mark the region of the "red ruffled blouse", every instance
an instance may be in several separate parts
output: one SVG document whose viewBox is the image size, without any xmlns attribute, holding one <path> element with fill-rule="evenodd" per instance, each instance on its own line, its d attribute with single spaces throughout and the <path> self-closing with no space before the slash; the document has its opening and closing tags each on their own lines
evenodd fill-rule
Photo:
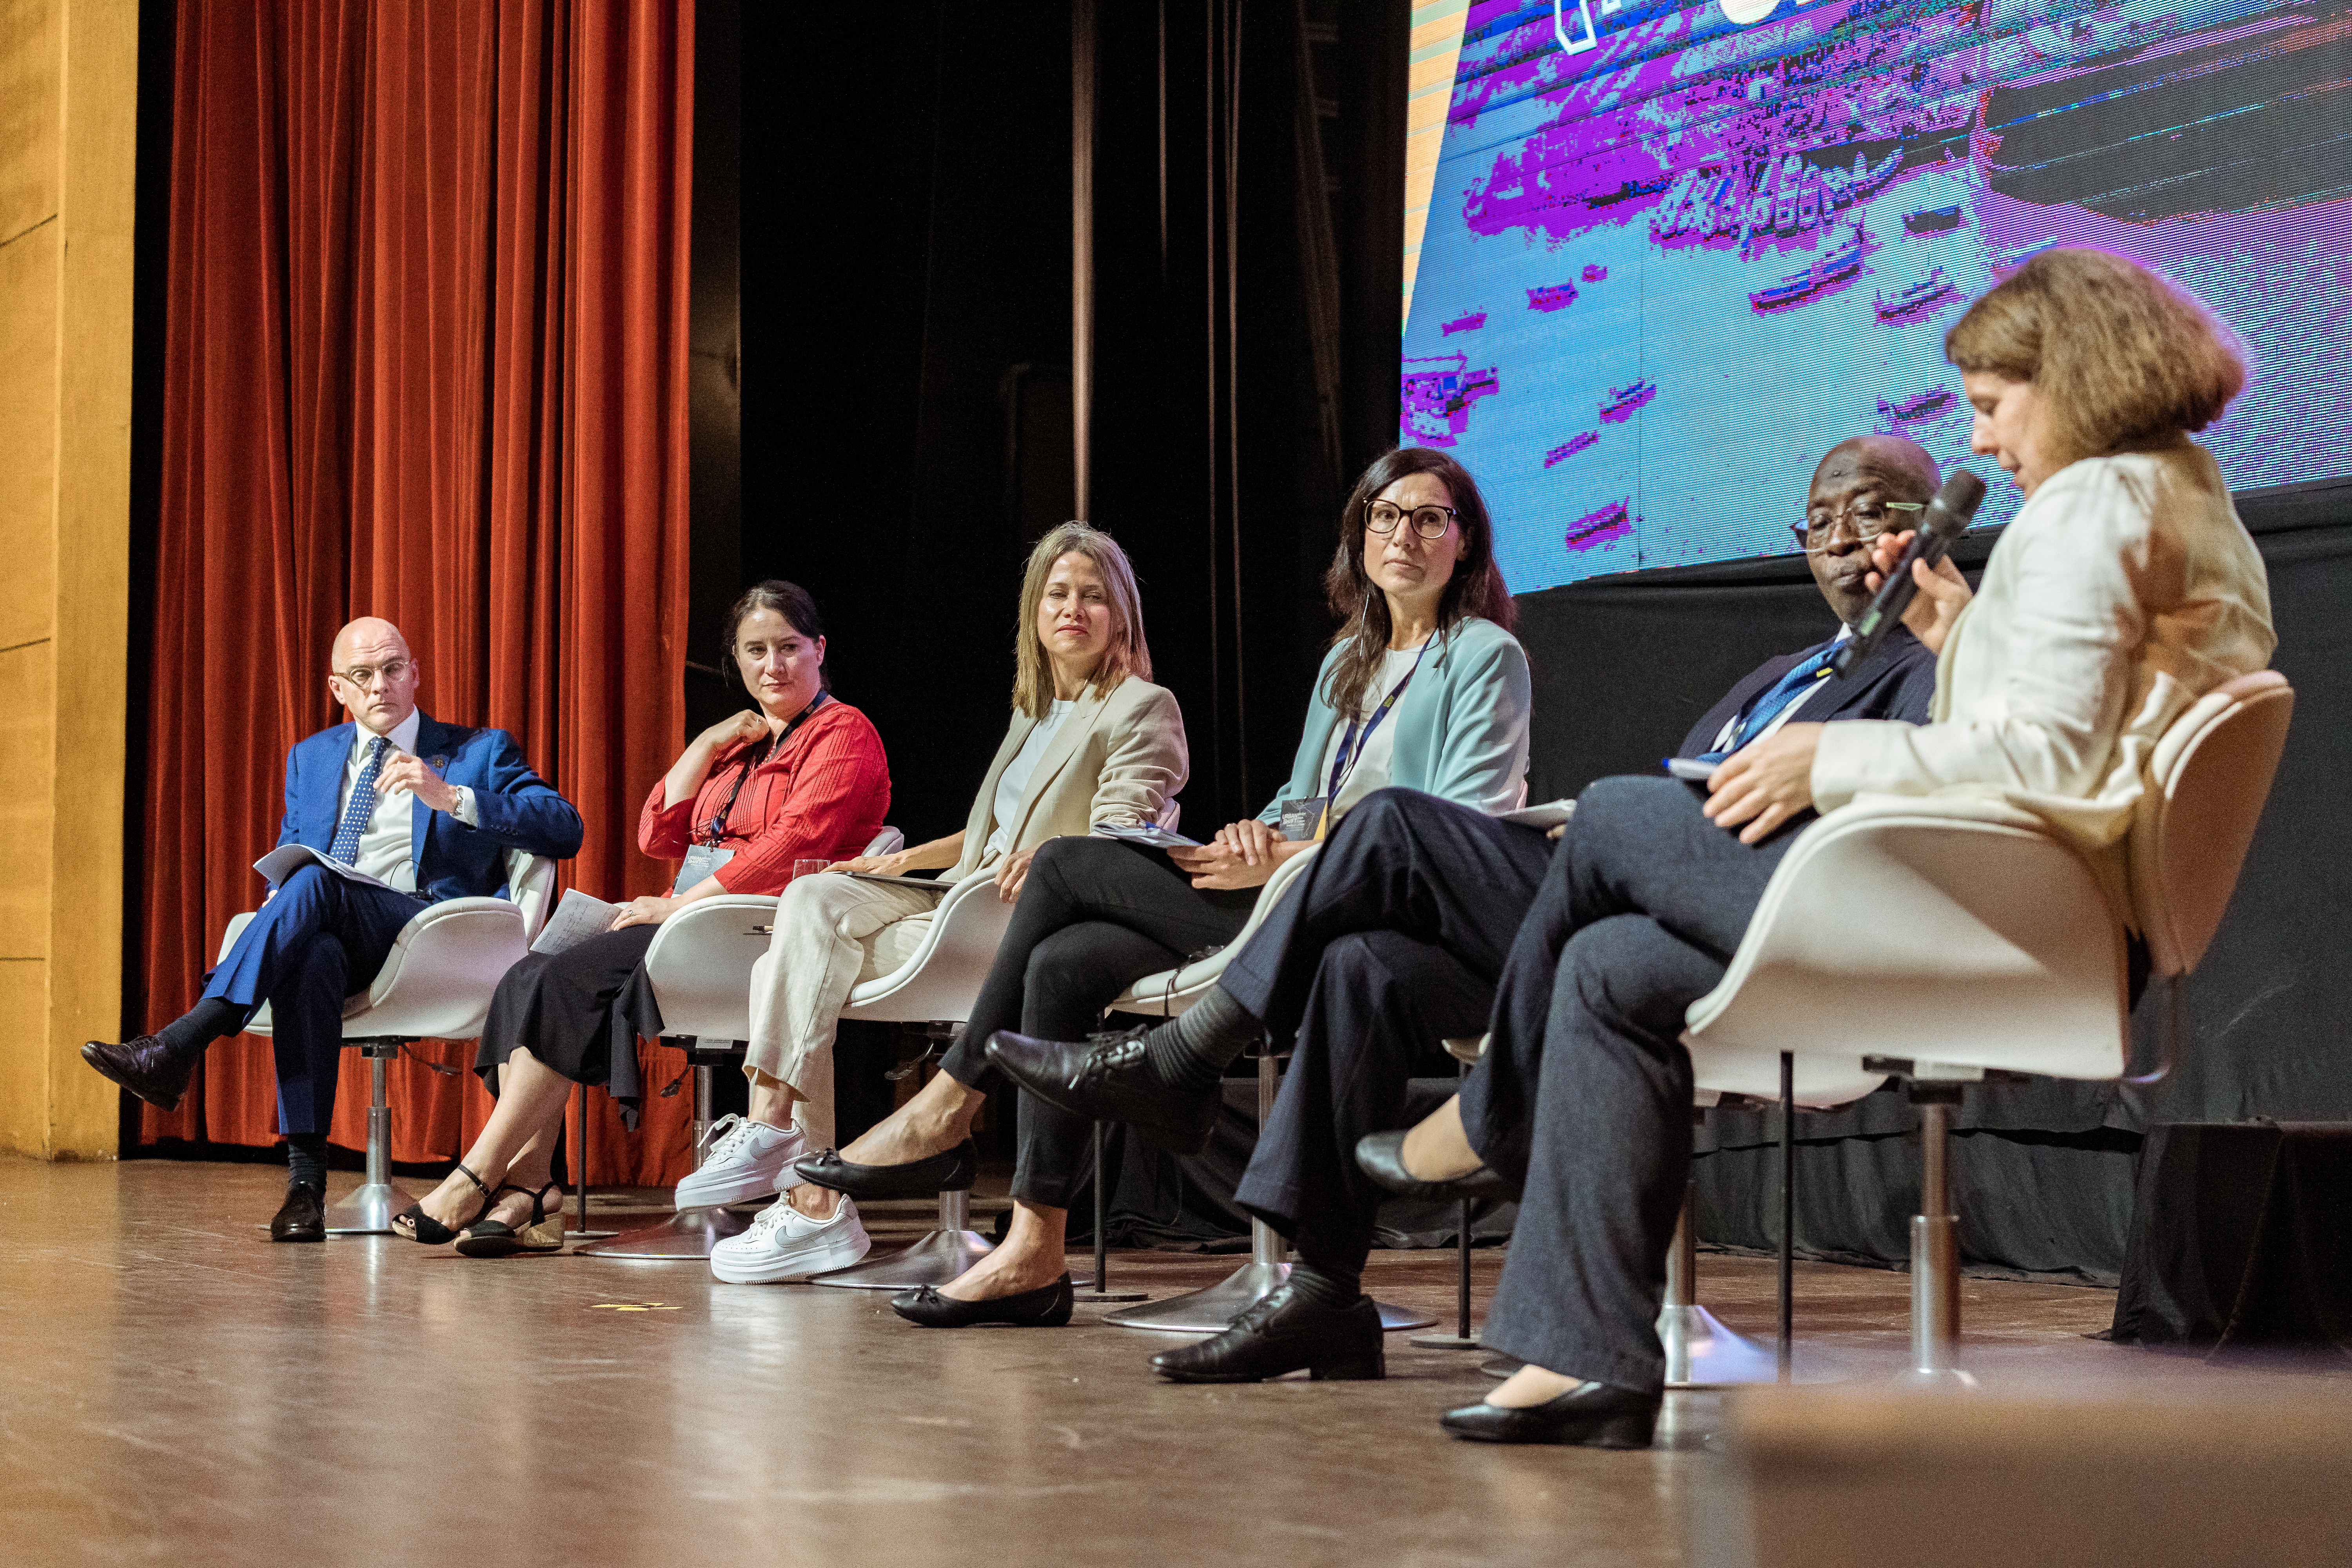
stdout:
<svg viewBox="0 0 2352 1568">
<path fill-rule="evenodd" d="M 772 896 L 783 890 L 799 858 L 845 859 L 861 854 L 885 824 L 891 795 L 885 749 L 873 725 L 858 709 L 830 699 L 771 756 L 751 768 L 719 834 L 719 845 L 737 852 L 715 875 L 730 892 Z M 726 804 L 761 742 L 738 742 L 719 753 L 692 802 L 664 807 L 664 784 L 656 781 L 641 811 L 638 844 L 651 858 L 680 860 Z"/>
</svg>

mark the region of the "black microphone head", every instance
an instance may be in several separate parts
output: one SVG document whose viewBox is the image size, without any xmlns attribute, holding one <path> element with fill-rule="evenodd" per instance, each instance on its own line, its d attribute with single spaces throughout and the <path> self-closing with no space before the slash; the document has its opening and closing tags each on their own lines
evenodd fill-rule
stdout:
<svg viewBox="0 0 2352 1568">
<path fill-rule="evenodd" d="M 1964 468 L 1956 469 L 1945 482 L 1921 520 L 1922 528 L 1948 541 L 1965 530 L 1988 492 L 1985 483 L 1976 473 Z"/>
</svg>

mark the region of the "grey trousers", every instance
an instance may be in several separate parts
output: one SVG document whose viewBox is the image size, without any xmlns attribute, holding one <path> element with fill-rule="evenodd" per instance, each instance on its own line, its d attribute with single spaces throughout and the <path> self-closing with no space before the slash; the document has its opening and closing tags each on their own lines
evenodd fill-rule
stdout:
<svg viewBox="0 0 2352 1568">
<path fill-rule="evenodd" d="M 1601 780 L 1585 790 L 1504 967 L 1486 1058 L 1465 1083 L 1461 1111 L 1471 1145 L 1492 1168 L 1522 1184 L 1522 1203 L 1484 1342 L 1555 1372 L 1645 1391 L 1663 1385 L 1664 1352 L 1654 1328 L 1663 1294 L 1666 1258 L 1689 1173 L 1692 1065 L 1679 1039 L 1686 1006 L 1717 984 L 1777 864 L 1813 814 L 1808 812 L 1753 847 L 1702 816 L 1703 787 L 1667 778 L 1622 777 Z"/>
</svg>

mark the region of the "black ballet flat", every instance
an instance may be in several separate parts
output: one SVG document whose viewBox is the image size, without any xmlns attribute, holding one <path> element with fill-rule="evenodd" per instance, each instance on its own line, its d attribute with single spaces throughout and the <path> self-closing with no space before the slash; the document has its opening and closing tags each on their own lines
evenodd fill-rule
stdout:
<svg viewBox="0 0 2352 1568">
<path fill-rule="evenodd" d="M 1360 1169 L 1377 1184 L 1394 1194 L 1419 1198 L 1446 1200 L 1517 1199 L 1518 1191 L 1491 1168 L 1483 1165 L 1458 1177 L 1428 1181 L 1411 1174 L 1402 1162 L 1402 1145 L 1408 1133 L 1401 1129 L 1365 1135 L 1356 1146 L 1356 1160 Z"/>
<path fill-rule="evenodd" d="M 1553 1444 L 1622 1450 L 1650 1448 L 1662 1396 L 1590 1380 L 1543 1405 L 1512 1409 L 1483 1403 L 1449 1411 L 1441 1417 L 1441 1426 L 1455 1436 L 1475 1441 L 1512 1444 Z"/>
<path fill-rule="evenodd" d="M 455 1227 L 446 1226 L 423 1211 L 421 1203 L 413 1204 L 394 1216 L 394 1235 L 404 1235 L 422 1244 L 437 1246 L 457 1240 L 464 1232 L 483 1220 L 494 1205 L 496 1195 L 478 1175 L 460 1162 L 456 1164 L 457 1171 L 465 1175 L 482 1195 L 481 1205 L 468 1220 Z M 413 1227 L 408 1233 L 397 1229 L 397 1221 L 408 1220 Z"/>
<path fill-rule="evenodd" d="M 977 1179 L 977 1143 L 968 1138 L 954 1149 L 913 1162 L 891 1165 L 866 1165 L 845 1161 L 830 1148 L 793 1161 L 793 1169 L 804 1182 L 843 1193 L 856 1201 L 927 1197 L 941 1192 L 970 1190 Z"/>
<path fill-rule="evenodd" d="M 1321 1307 L 1297 1297 L 1287 1283 L 1247 1308 L 1231 1327 L 1212 1338 L 1155 1355 L 1150 1363 L 1160 1376 L 1183 1383 L 1243 1383 L 1261 1381 L 1305 1369 L 1313 1380 L 1379 1380 L 1385 1376 L 1382 1330 L 1377 1306 L 1366 1296 L 1344 1308 Z"/>
<path fill-rule="evenodd" d="M 897 1293 L 888 1303 L 898 1315 L 923 1327 L 956 1328 L 992 1323 L 1018 1326 L 1058 1327 L 1067 1325 L 1075 1307 L 1071 1277 L 1066 1272 L 1049 1286 L 1004 1297 L 969 1301 L 946 1297 L 929 1286 Z"/>
</svg>

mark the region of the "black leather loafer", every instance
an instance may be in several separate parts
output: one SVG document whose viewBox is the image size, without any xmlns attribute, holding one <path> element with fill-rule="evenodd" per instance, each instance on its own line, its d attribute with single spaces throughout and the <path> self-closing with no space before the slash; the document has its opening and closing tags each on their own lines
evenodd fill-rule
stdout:
<svg viewBox="0 0 2352 1568">
<path fill-rule="evenodd" d="M 1517 1199 L 1518 1192 L 1490 1168 L 1484 1166 L 1458 1177 L 1432 1181 L 1414 1177 L 1402 1163 L 1402 1147 L 1407 1131 L 1397 1130 L 1368 1134 L 1356 1146 L 1357 1164 L 1375 1182 L 1391 1192 L 1417 1198 L 1448 1200 Z"/>
<path fill-rule="evenodd" d="M 954 1149 L 914 1162 L 892 1165 L 866 1165 L 842 1160 L 836 1151 L 828 1149 L 795 1159 L 792 1168 L 804 1182 L 843 1193 L 858 1201 L 924 1197 L 941 1192 L 968 1190 L 975 1184 L 978 1165 L 976 1143 L 969 1138 Z"/>
<path fill-rule="evenodd" d="M 891 1308 L 900 1316 L 921 1326 L 953 1328 L 995 1323 L 1015 1326 L 1061 1327 L 1068 1323 L 1075 1305 L 1071 1277 L 1066 1272 L 1049 1286 L 1004 1297 L 969 1301 L 948 1298 L 928 1286 L 898 1293 L 890 1300 Z"/>
<path fill-rule="evenodd" d="M 185 1092 L 195 1065 L 194 1056 L 178 1057 L 156 1037 L 148 1034 L 120 1044 L 93 1040 L 86 1043 L 79 1051 L 84 1060 L 103 1076 L 145 1101 L 167 1111 L 176 1109 Z"/>
<path fill-rule="evenodd" d="M 269 1223 L 270 1240 L 274 1243 L 322 1243 L 326 1237 L 322 1190 L 302 1183 L 289 1184 L 284 1203 Z"/>
<path fill-rule="evenodd" d="M 986 1056 L 1024 1089 L 1066 1112 L 1090 1120 L 1123 1122 L 1173 1152 L 1191 1155 L 1206 1147 L 1222 1104 L 1222 1092 L 1214 1086 L 1194 1092 L 1164 1086 L 1148 1061 L 1143 1029 L 1139 1028 L 1072 1043 L 1038 1039 L 1009 1031 L 996 1031 L 986 1044 Z"/>
<path fill-rule="evenodd" d="M 1384 1353 L 1379 1311 L 1370 1298 L 1361 1296 L 1349 1307 L 1337 1309 L 1317 1305 L 1296 1296 L 1287 1283 L 1247 1308 L 1230 1328 L 1210 1339 L 1153 1356 L 1150 1364 L 1161 1376 L 1186 1383 L 1237 1383 L 1263 1381 L 1305 1368 L 1314 1380 L 1377 1380 L 1384 1377 Z"/>
<path fill-rule="evenodd" d="M 1521 1408 L 1507 1408 L 1482 1403 L 1452 1410 L 1440 1418 L 1442 1426 L 1458 1437 L 1482 1442 L 1582 1446 L 1611 1449 L 1649 1448 L 1662 1396 L 1589 1380 L 1545 1404 Z"/>
</svg>

